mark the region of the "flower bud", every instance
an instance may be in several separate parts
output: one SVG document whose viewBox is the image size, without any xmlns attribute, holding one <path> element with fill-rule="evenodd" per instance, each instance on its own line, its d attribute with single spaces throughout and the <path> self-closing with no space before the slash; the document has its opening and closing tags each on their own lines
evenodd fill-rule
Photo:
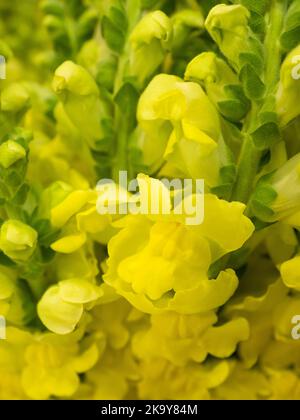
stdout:
<svg viewBox="0 0 300 420">
<path fill-rule="evenodd" d="M 220 123 L 218 113 L 205 94 L 202 88 L 197 83 L 185 82 L 174 76 L 162 74 L 154 78 L 141 96 L 138 107 L 138 119 L 140 126 L 144 133 L 143 146 L 144 164 L 154 169 L 160 165 L 164 159 L 186 177 L 196 179 L 204 179 L 209 186 L 217 185 L 220 166 L 218 150 L 218 141 L 221 136 Z"/>
<path fill-rule="evenodd" d="M 25 158 L 26 156 L 26 152 L 24 148 L 18 143 L 14 141 L 10 140 L 8 140 L 0 146 L 0 165 L 2 166 L 6 169 L 8 168 L 21 159 Z"/>
<path fill-rule="evenodd" d="M 207 29 L 211 36 L 218 45 L 223 54 L 233 63 L 238 64 L 240 53 L 245 50 L 248 46 L 249 29 L 248 24 L 250 16 L 248 9 L 241 5 L 235 5 L 229 6 L 224 4 L 220 4 L 212 8 L 205 23 Z"/>
<path fill-rule="evenodd" d="M 69 117 L 73 123 L 80 131 L 83 137 L 92 145 L 98 139 L 102 138 L 102 132 L 100 123 L 102 111 L 98 88 L 96 83 L 90 74 L 82 67 L 70 61 L 66 61 L 56 70 L 53 82 L 53 88 L 61 100 Z"/>
<path fill-rule="evenodd" d="M 130 40 L 132 48 L 132 51 L 130 59 L 130 72 L 137 77 L 140 84 L 143 85 L 146 79 L 151 76 L 163 61 L 165 53 L 171 46 L 173 31 L 171 20 L 161 11 L 155 11 L 144 16 L 131 33 Z"/>
<path fill-rule="evenodd" d="M 5 112 L 18 112 L 25 108 L 29 105 L 30 101 L 30 97 L 26 88 L 22 84 L 18 83 L 11 83 L 7 88 L 2 91 L 1 96 L 1 110 Z"/>
<path fill-rule="evenodd" d="M 17 220 L 12 219 L 3 223 L 1 227 L 0 234 L 0 248 L 6 256 L 14 260 L 26 261 L 30 258 L 35 250 L 37 242 L 37 233 L 34 229 L 27 225 Z"/>
</svg>

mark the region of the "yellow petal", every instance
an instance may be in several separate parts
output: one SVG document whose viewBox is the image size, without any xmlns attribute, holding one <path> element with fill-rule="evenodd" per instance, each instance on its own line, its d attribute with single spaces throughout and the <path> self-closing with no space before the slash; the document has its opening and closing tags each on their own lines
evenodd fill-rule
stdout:
<svg viewBox="0 0 300 420">
<path fill-rule="evenodd" d="M 51 248 L 55 251 L 59 253 L 68 254 L 70 254 L 77 251 L 83 246 L 87 239 L 86 234 L 84 233 L 78 233 L 78 234 L 67 236 L 63 238 L 58 240 L 52 244 L 51 243 Z"/>
<path fill-rule="evenodd" d="M 60 290 L 59 286 L 54 286 L 49 288 L 43 296 L 38 304 L 38 314 L 40 318 L 43 323 L 49 330 L 62 335 L 72 332 L 75 328 L 81 317 L 83 313 L 83 305 L 70 303 L 63 301 L 60 294 Z"/>
<path fill-rule="evenodd" d="M 60 296 L 63 301 L 71 303 L 84 304 L 95 300 L 99 298 L 101 294 L 100 288 L 95 285 L 91 282 L 87 280 L 81 279 L 70 279 L 59 282 L 59 292 Z"/>
</svg>

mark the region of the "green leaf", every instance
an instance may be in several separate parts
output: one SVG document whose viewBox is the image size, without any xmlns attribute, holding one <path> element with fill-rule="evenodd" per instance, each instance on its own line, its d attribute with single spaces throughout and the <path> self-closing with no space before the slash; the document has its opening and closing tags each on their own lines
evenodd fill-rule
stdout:
<svg viewBox="0 0 300 420">
<path fill-rule="evenodd" d="M 300 1 L 296 0 L 291 5 L 286 16 L 285 21 L 284 29 L 281 38 L 281 44 L 286 51 L 290 51 L 298 45 L 300 41 Z"/>
<path fill-rule="evenodd" d="M 78 37 L 81 41 L 87 40 L 92 37 L 94 31 L 99 18 L 98 12 L 96 10 L 92 9 L 88 9 L 80 18 L 79 20 L 77 29 Z"/>
<path fill-rule="evenodd" d="M 261 126 L 251 134 L 254 143 L 257 148 L 262 150 L 266 149 L 271 146 L 280 141 L 281 137 L 280 131 L 277 123 L 275 122 L 267 122 Z"/>
<path fill-rule="evenodd" d="M 265 86 L 264 84 L 252 66 L 248 64 L 246 64 L 242 69 L 240 73 L 240 77 L 242 82 L 245 94 L 249 99 L 253 100 L 257 100 L 262 99 L 265 93 Z"/>
<path fill-rule="evenodd" d="M 122 3 L 118 3 L 117 6 L 112 6 L 109 10 L 107 15 L 103 16 L 102 21 L 102 33 L 109 47 L 114 51 L 120 53 L 123 51 L 124 46 L 128 27 L 128 23 L 126 13 Z"/>
<path fill-rule="evenodd" d="M 119 30 L 118 27 L 115 26 L 110 19 L 105 16 L 104 16 L 102 20 L 102 34 L 108 45 L 113 51 L 120 53 L 122 52 L 125 42 L 125 38 L 124 33 Z"/>
<path fill-rule="evenodd" d="M 266 12 L 270 3 L 270 0 L 258 0 L 260 1 L 254 0 L 241 0 L 240 3 L 246 7 L 251 11 L 255 12 L 260 15 L 264 15 Z"/>
<path fill-rule="evenodd" d="M 97 72 L 96 79 L 97 83 L 101 86 L 105 87 L 108 91 L 112 92 L 114 87 L 115 77 L 117 69 L 117 61 L 114 57 L 110 57 L 109 59 L 105 61 L 100 64 Z"/>
<path fill-rule="evenodd" d="M 7 266 L 7 267 L 11 267 L 16 266 L 16 263 L 13 261 L 2 252 L 0 250 L 0 265 Z"/>
<path fill-rule="evenodd" d="M 12 201 L 14 205 L 21 205 L 25 203 L 27 196 L 28 193 L 30 189 L 29 185 L 25 184 L 23 184 L 19 189 L 16 194 Z"/>
</svg>

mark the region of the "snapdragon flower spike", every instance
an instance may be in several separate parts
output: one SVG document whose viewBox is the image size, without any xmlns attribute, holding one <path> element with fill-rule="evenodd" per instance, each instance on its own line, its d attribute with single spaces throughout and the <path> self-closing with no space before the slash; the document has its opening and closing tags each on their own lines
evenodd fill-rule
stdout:
<svg viewBox="0 0 300 420">
<path fill-rule="evenodd" d="M 246 116 L 250 109 L 250 102 L 245 96 L 240 82 L 237 75 L 224 60 L 220 58 L 213 52 L 206 52 L 208 53 L 203 53 L 194 58 L 188 65 L 185 74 L 185 79 L 188 81 L 195 81 L 200 83 L 206 91 L 209 98 L 214 104 L 222 115 L 229 120 L 235 122 L 241 121 Z"/>
<path fill-rule="evenodd" d="M 251 200 L 251 206 L 254 213 L 261 220 L 272 223 L 281 220 L 292 221 L 297 219 L 297 215 L 300 210 L 299 202 L 300 194 L 300 153 L 289 160 L 279 169 L 271 174 L 265 176 L 259 181 L 255 191 Z"/>
<path fill-rule="evenodd" d="M 300 278 L 299 235 L 300 227 L 299 88 L 299 0 L 236 0 L 223 4 L 215 0 L 45 0 L 38 2 L 0 1 L 0 33 L 15 55 L 0 41 L 0 52 L 7 60 L 7 78 L 0 83 L 0 399 L 201 399 L 300 399 L 298 321 Z M 178 196 L 165 187 L 160 178 L 205 179 L 206 190 L 191 197 L 205 203 L 203 224 L 189 225 L 192 216 L 173 204 Z M 104 191 L 94 188 L 99 178 L 118 178 L 120 168 L 129 172 L 131 180 L 137 174 L 139 196 L 129 194 L 124 186 L 110 185 Z M 115 214 L 117 205 L 144 209 L 145 214 Z M 6 340 L 2 340 L 3 315 L 6 322 Z M 114 214 L 99 214 L 99 209 L 114 210 Z M 155 204 L 160 214 L 152 214 L 151 204 Z M 49 89 L 54 75 L 53 94 Z"/>
<path fill-rule="evenodd" d="M 276 104 L 275 93 L 277 80 L 268 80 L 268 75 L 265 74 L 267 57 L 260 36 L 252 31 L 250 27 L 250 14 L 248 9 L 241 5 L 228 6 L 226 5 L 218 5 L 210 11 L 206 21 L 206 28 L 219 47 L 222 52 L 236 71 L 242 84 L 245 95 L 251 100 L 256 109 L 255 113 L 248 128 L 251 139 L 257 149 L 261 150 L 265 150 L 280 141 L 280 133 L 278 125 L 278 117 L 276 111 Z"/>
</svg>

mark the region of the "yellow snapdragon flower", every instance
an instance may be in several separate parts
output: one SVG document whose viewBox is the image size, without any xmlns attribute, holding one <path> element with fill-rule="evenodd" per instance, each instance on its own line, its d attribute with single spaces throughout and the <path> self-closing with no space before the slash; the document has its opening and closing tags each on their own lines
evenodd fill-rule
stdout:
<svg viewBox="0 0 300 420">
<path fill-rule="evenodd" d="M 213 186 L 217 184 L 219 173 L 220 163 L 218 153 L 218 142 L 222 137 L 218 113 L 200 86 L 192 82 L 186 82 L 175 76 L 161 74 L 154 78 L 141 96 L 138 107 L 138 117 L 139 125 L 142 131 L 141 138 L 141 144 L 143 148 L 144 163 L 153 170 L 160 166 L 162 162 L 167 162 L 176 168 L 186 178 L 204 179 L 209 186 Z"/>
<path fill-rule="evenodd" d="M 243 214 L 245 207 L 240 203 L 229 203 L 207 193 L 205 197 L 205 216 L 203 224 L 196 226 L 187 226 L 184 222 L 186 217 L 175 215 L 158 215 L 154 217 L 143 215 L 134 216 L 130 215 L 126 218 L 121 219 L 118 225 L 121 229 L 110 241 L 108 245 L 109 254 L 108 269 L 104 277 L 105 282 L 116 289 L 117 293 L 123 296 L 135 307 L 143 312 L 158 313 L 167 310 L 173 310 L 180 313 L 190 314 L 210 311 L 224 304 L 234 293 L 239 282 L 233 270 L 222 271 L 216 280 L 208 280 L 208 269 L 212 263 L 227 253 L 240 248 L 253 232 L 253 226 L 250 220 Z M 141 194 L 141 203 L 147 199 Z M 150 184 L 152 179 L 147 179 Z"/>
<path fill-rule="evenodd" d="M 142 364 L 140 368 L 142 379 L 138 385 L 138 389 L 140 398 L 154 400 L 158 399 L 171 400 L 183 400 L 187 399 L 194 400 L 207 400 L 211 398 L 210 394 L 211 390 L 220 386 L 227 378 L 230 372 L 229 363 L 225 361 L 217 363 L 212 362 L 206 365 L 201 365 L 192 363 L 183 368 L 170 364 L 166 360 L 158 358 Z"/>
<path fill-rule="evenodd" d="M 236 349 L 238 342 L 249 339 L 249 328 L 246 320 L 242 318 L 238 318 L 219 326 L 213 326 L 217 320 L 216 314 L 212 312 L 196 315 L 182 315 L 171 312 L 151 316 L 151 326 L 147 329 L 136 334 L 133 339 L 133 347 L 134 351 L 140 359 L 148 361 L 156 358 L 163 357 L 170 362 L 178 366 L 184 366 L 188 361 L 203 362 L 209 354 L 219 358 L 226 358 L 232 355 Z"/>
<path fill-rule="evenodd" d="M 47 399 L 51 396 L 62 397 L 71 397 L 77 390 L 80 383 L 79 374 L 87 371 L 93 367 L 97 361 L 98 357 L 98 348 L 94 345 L 82 350 L 78 340 L 82 337 L 77 333 L 75 334 L 63 337 L 52 334 L 45 334 L 35 338 L 34 342 L 26 348 L 25 357 L 25 366 L 22 375 L 22 384 L 25 391 L 28 396 L 33 399 Z"/>
</svg>

